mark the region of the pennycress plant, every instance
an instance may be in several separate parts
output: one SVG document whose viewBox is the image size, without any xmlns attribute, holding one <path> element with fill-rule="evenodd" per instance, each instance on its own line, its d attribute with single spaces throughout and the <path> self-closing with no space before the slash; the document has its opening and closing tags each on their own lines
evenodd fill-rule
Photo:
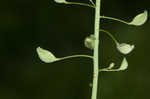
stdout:
<svg viewBox="0 0 150 99">
<path fill-rule="evenodd" d="M 96 0 L 96 3 L 95 3 L 91 0 L 89 0 L 89 3 L 88 3 L 70 2 L 65 0 L 53 0 L 57 3 L 66 4 L 71 4 L 85 6 L 90 7 L 95 9 L 95 18 L 94 33 L 89 36 L 85 38 L 84 43 L 85 47 L 89 48 L 89 49 L 93 50 L 93 54 L 92 56 L 88 55 L 75 55 L 63 57 L 59 58 L 54 55 L 49 51 L 40 47 L 37 47 L 36 52 L 37 50 L 38 55 L 41 60 L 42 61 L 46 63 L 50 63 L 63 60 L 65 59 L 77 57 L 84 57 L 89 58 L 93 60 L 93 79 L 92 92 L 91 99 L 97 99 L 97 93 L 98 77 L 98 73 L 104 71 L 122 71 L 127 69 L 128 65 L 127 59 L 124 56 L 119 68 L 115 68 L 115 63 L 112 62 L 108 67 L 103 68 L 99 68 L 98 58 L 99 50 L 98 51 L 99 43 L 99 32 L 103 32 L 107 34 L 114 42 L 116 46 L 116 48 L 119 52 L 125 56 L 126 55 L 130 53 L 135 47 L 133 44 L 123 43 L 118 42 L 118 40 L 109 32 L 103 29 L 100 29 L 100 19 L 107 19 L 121 22 L 122 23 L 129 25 L 139 26 L 143 25 L 146 21 L 148 17 L 148 13 L 146 10 L 142 13 L 141 13 L 134 17 L 132 21 L 131 22 L 127 22 L 123 20 L 111 17 L 105 16 L 101 16 L 100 14 L 101 0 Z"/>
</svg>

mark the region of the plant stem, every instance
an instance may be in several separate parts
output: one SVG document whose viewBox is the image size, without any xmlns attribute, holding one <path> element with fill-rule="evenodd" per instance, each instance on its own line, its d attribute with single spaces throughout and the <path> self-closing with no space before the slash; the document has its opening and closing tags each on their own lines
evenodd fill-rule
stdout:
<svg viewBox="0 0 150 99">
<path fill-rule="evenodd" d="M 101 29 L 99 30 L 103 32 L 104 32 L 109 36 L 110 36 L 115 43 L 116 44 L 118 44 L 118 42 L 116 38 L 109 32 L 105 30 Z"/>
<path fill-rule="evenodd" d="M 111 17 L 104 16 L 100 16 L 100 18 L 109 19 L 110 20 L 114 20 L 125 24 L 129 24 L 129 23 L 123 20 Z"/>
<path fill-rule="evenodd" d="M 71 55 L 73 56 L 69 56 L 58 58 L 58 61 L 67 59 L 72 58 L 80 57 L 84 57 L 93 59 L 93 56 L 85 55 Z"/>
<path fill-rule="evenodd" d="M 88 4 L 84 3 L 72 2 L 67 2 L 64 4 L 72 4 L 77 5 L 86 6 L 94 8 L 96 7 L 93 5 Z"/>
<path fill-rule="evenodd" d="M 94 67 L 93 68 L 93 81 L 92 94 L 91 99 L 97 99 L 97 95 L 98 83 L 98 76 L 99 70 L 98 72 L 99 68 L 98 65 L 99 67 L 99 61 L 98 63 L 99 59 L 98 57 L 99 55 L 99 32 L 100 28 L 99 30 L 100 26 L 100 16 L 99 18 L 100 14 L 100 9 L 101 3 L 100 5 L 101 1 L 102 0 L 96 0 L 95 16 L 95 20 L 94 33 L 95 41 L 94 46 L 94 50 L 93 55 L 94 53 L 93 63 Z"/>
<path fill-rule="evenodd" d="M 95 8 L 95 5 L 93 1 L 92 0 L 89 0 L 92 4 Z"/>
</svg>

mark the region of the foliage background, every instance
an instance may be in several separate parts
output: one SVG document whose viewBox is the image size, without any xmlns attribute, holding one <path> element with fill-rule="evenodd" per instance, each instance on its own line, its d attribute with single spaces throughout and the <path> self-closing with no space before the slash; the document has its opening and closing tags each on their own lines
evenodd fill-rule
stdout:
<svg viewBox="0 0 150 99">
<path fill-rule="evenodd" d="M 91 93 L 91 89 L 89 86 L 92 80 L 92 60 L 85 58 L 75 58 L 49 64 L 42 63 L 39 59 L 35 51 L 36 47 L 40 46 L 43 48 L 50 50 L 58 57 L 76 54 L 91 54 L 93 52 L 84 47 L 83 42 L 85 37 L 93 33 L 94 11 L 92 8 L 70 5 L 63 5 L 54 3 L 53 0 L 46 1 L 44 0 L 2 0 L 0 3 L 0 59 L 0 99 L 90 99 Z M 150 44 L 149 46 L 150 38 L 150 22 L 148 19 L 147 23 L 140 27 L 128 26 L 124 24 L 108 20 L 102 20 L 102 28 L 106 29 L 111 32 L 121 42 L 135 44 L 136 48 L 132 53 L 127 56 L 129 67 L 127 71 L 121 72 L 106 72 L 100 73 L 100 77 L 98 99 L 146 99 L 149 97 L 150 81 L 149 77 L 150 73 L 149 58 L 150 60 Z M 142 12 L 146 9 L 150 12 L 149 1 L 147 0 L 102 0 L 102 14 L 123 19 L 129 22 L 136 15 Z M 110 62 L 114 61 L 118 65 L 120 64 L 122 57 L 115 48 L 114 44 L 106 34 L 100 32 L 100 60 L 101 68 L 108 65 Z M 87 2 L 87 0 L 79 0 L 83 2 Z"/>
</svg>

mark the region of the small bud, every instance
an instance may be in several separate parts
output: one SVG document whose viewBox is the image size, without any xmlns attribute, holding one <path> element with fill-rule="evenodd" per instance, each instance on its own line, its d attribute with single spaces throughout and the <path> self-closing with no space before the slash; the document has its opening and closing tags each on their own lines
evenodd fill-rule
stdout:
<svg viewBox="0 0 150 99">
<path fill-rule="evenodd" d="M 133 18 L 133 20 L 128 24 L 130 25 L 134 25 L 138 26 L 142 25 L 147 21 L 148 17 L 148 12 L 145 10 L 143 13 L 139 14 Z"/>
<path fill-rule="evenodd" d="M 117 70 L 126 70 L 128 67 L 128 63 L 126 59 L 127 58 L 124 58 L 119 69 Z"/>
<path fill-rule="evenodd" d="M 58 60 L 51 52 L 42 48 L 38 47 L 36 50 L 38 54 L 38 55 L 41 60 L 42 61 L 46 63 L 51 63 L 57 60 Z"/>
<path fill-rule="evenodd" d="M 124 43 L 119 44 L 118 42 L 117 47 L 117 48 L 119 51 L 120 52 L 123 54 L 128 54 L 134 49 L 134 45 L 132 45 Z"/>
<path fill-rule="evenodd" d="M 66 0 L 53 0 L 57 3 L 66 3 Z"/>
<path fill-rule="evenodd" d="M 92 50 L 94 47 L 94 35 L 92 33 L 91 35 L 85 38 L 84 43 L 85 47 L 86 47 Z"/>
<path fill-rule="evenodd" d="M 115 63 L 111 63 L 108 68 L 108 69 L 112 69 L 115 65 Z"/>
</svg>

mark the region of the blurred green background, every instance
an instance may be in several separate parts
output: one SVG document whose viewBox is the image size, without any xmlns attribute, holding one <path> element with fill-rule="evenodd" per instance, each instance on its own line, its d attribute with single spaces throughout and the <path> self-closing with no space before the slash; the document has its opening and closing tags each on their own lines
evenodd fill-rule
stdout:
<svg viewBox="0 0 150 99">
<path fill-rule="evenodd" d="M 94 15 L 94 9 L 81 6 L 57 4 L 51 0 L 47 1 L 43 0 L 2 0 L 0 3 L 0 70 L 0 99 L 90 99 L 91 93 L 91 88 L 89 85 L 92 81 L 92 61 L 87 58 L 75 58 L 49 64 L 42 63 L 37 55 L 36 50 L 38 46 L 49 50 L 56 55 L 54 56 L 60 57 L 77 54 L 87 54 L 92 55 L 92 51 L 84 47 L 84 38 L 93 33 Z M 127 55 L 127 59 L 129 63 L 129 67 L 128 70 L 121 72 L 100 72 L 98 94 L 98 99 L 146 99 L 149 97 L 150 83 L 150 67 L 149 63 L 150 57 L 150 23 L 149 19 L 143 26 L 138 27 L 125 25 L 121 23 L 108 20 L 102 20 L 101 28 L 108 30 L 121 42 L 133 44 L 136 46 L 134 50 L 131 54 Z M 150 1 L 146 0 L 102 0 L 102 15 L 110 16 L 122 19 L 127 21 L 131 21 L 133 17 L 147 9 L 150 12 L 150 7 L 149 5 Z M 121 63 L 123 56 L 117 51 L 113 42 L 106 34 L 100 32 L 100 52 L 99 56 L 100 68 L 107 66 L 111 61 L 115 62 L 117 66 Z M 87 2 L 88 0 L 81 1 L 79 2 Z"/>
</svg>

